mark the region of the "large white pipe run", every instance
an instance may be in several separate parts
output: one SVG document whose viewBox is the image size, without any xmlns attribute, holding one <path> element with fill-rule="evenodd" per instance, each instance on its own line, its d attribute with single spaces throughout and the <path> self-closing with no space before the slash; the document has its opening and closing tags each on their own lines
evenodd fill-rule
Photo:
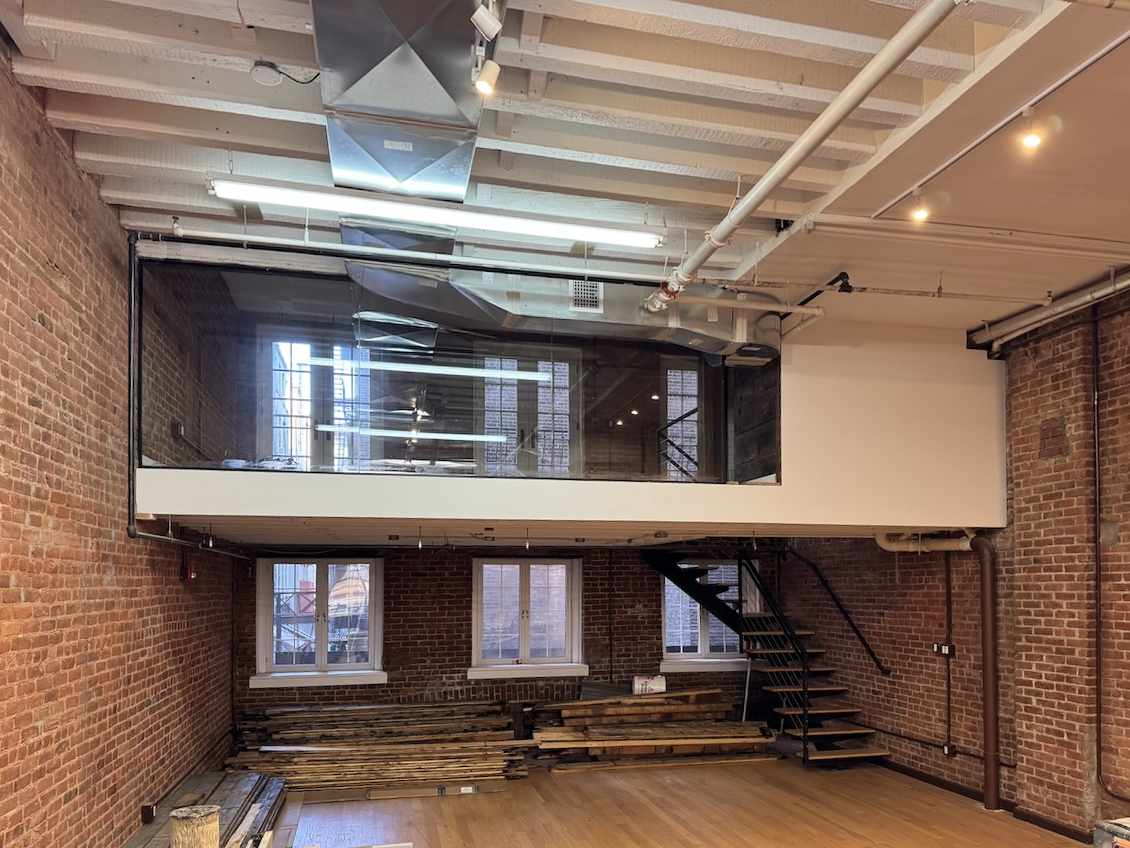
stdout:
<svg viewBox="0 0 1130 848">
<path fill-rule="evenodd" d="M 1061 296 L 1048 305 L 1025 311 L 1016 316 L 993 323 L 968 335 L 970 341 L 977 345 L 992 344 L 996 347 L 1010 340 L 1040 327 L 1054 320 L 1108 298 L 1130 287 L 1130 271 L 1117 275 L 1112 274 L 1110 279 Z"/>
<path fill-rule="evenodd" d="M 906 59 L 955 8 L 969 0 L 929 0 L 885 45 L 768 170 L 755 185 L 706 236 L 703 242 L 674 269 L 660 287 L 645 299 L 644 306 L 650 312 L 662 311 L 689 284 L 695 280 L 697 273 L 717 250 L 725 245 L 744 220 L 760 206 L 811 154 L 815 152 L 880 83 Z"/>
<path fill-rule="evenodd" d="M 875 541 L 882 550 L 890 552 L 922 553 L 940 551 L 971 551 L 973 534 L 966 530 L 966 537 L 944 538 L 931 538 L 916 534 L 904 535 L 881 533 L 876 534 Z"/>
</svg>

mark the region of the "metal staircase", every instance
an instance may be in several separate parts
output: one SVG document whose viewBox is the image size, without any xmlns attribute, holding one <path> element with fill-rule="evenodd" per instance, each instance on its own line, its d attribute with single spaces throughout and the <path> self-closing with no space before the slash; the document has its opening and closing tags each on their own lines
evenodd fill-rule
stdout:
<svg viewBox="0 0 1130 848">
<path fill-rule="evenodd" d="M 742 639 L 743 651 L 749 659 L 746 683 L 747 697 L 752 678 L 778 703 L 771 712 L 778 718 L 782 734 L 799 742 L 798 756 L 806 763 L 843 764 L 887 757 L 890 753 L 869 740 L 875 731 L 850 721 L 860 711 L 841 697 L 849 690 L 834 681 L 835 668 L 823 662 L 824 649 L 811 644 L 815 631 L 794 626 L 763 579 L 756 562 L 744 551 L 737 552 L 737 585 L 706 580 L 712 569 L 694 563 L 695 554 L 683 551 L 645 550 L 644 558 L 652 568 L 664 576 Z M 769 554 L 779 558 L 778 566 L 790 553 L 816 571 L 822 584 L 880 669 L 886 671 L 815 564 L 790 550 L 786 549 Z M 755 607 L 748 596 L 747 584 L 753 588 L 759 600 Z M 738 597 L 720 598 L 736 587 Z"/>
</svg>

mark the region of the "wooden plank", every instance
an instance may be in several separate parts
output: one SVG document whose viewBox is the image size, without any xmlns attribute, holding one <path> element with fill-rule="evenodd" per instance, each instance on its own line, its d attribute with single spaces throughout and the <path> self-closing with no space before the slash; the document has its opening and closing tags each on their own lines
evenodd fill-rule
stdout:
<svg viewBox="0 0 1130 848">
<path fill-rule="evenodd" d="M 749 754 L 747 755 L 725 755 L 672 757 L 620 760 L 606 760 L 590 762 L 559 763 L 550 768 L 551 774 L 567 774 L 600 770 L 615 770 L 649 768 L 662 768 L 709 765 L 718 765 L 775 761 L 781 758 L 775 754 Z"/>
<path fill-rule="evenodd" d="M 704 696 L 721 696 L 722 690 L 718 688 L 678 690 L 648 695 L 631 695 L 599 699 L 552 703 L 543 705 L 539 709 L 548 710 L 559 710 L 577 707 L 588 707 L 609 704 L 647 704 L 667 700 L 685 700 L 698 698 Z"/>
<path fill-rule="evenodd" d="M 592 707 L 575 707 L 560 710 L 563 718 L 590 716 L 618 716 L 658 714 L 696 713 L 718 708 L 711 704 L 687 704 L 667 703 L 650 705 L 612 705 Z"/>
</svg>

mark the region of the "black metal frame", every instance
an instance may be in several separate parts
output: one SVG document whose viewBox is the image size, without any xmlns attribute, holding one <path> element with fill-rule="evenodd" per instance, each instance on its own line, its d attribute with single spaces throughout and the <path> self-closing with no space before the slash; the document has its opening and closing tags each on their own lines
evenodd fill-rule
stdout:
<svg viewBox="0 0 1130 848">
<path fill-rule="evenodd" d="M 242 561 L 253 562 L 255 558 L 248 555 L 215 547 L 211 538 L 201 541 L 194 541 L 173 536 L 171 526 L 167 536 L 140 531 L 137 525 L 137 484 L 136 475 L 141 456 L 141 422 L 140 411 L 142 399 L 141 364 L 142 269 L 137 249 L 138 234 L 132 232 L 128 238 L 128 327 L 127 420 L 127 536 L 132 539 L 152 541 L 224 556 Z"/>
<path fill-rule="evenodd" d="M 818 564 L 789 547 L 784 551 L 784 555 L 790 555 L 809 567 L 819 583 L 827 593 L 842 616 L 880 673 L 888 677 L 893 672 L 880 659 L 856 623 L 838 595 L 832 587 Z"/>
</svg>

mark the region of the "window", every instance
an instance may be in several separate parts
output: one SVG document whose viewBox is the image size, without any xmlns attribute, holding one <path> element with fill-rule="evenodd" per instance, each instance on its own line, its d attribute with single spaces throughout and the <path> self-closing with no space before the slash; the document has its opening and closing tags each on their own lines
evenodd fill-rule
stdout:
<svg viewBox="0 0 1130 848">
<path fill-rule="evenodd" d="M 663 444 L 666 475 L 669 480 L 685 482 L 696 478 L 699 464 L 699 375 L 696 367 L 668 367 L 665 371 L 666 426 L 663 431 L 667 441 Z"/>
<path fill-rule="evenodd" d="M 295 559 L 258 561 L 257 600 L 257 673 L 251 682 L 252 688 L 385 682 L 386 676 L 380 669 L 382 640 L 382 563 L 374 560 Z"/>
<path fill-rule="evenodd" d="M 489 476 L 571 477 L 581 460 L 579 393 L 570 384 L 577 374 L 578 352 L 570 350 L 556 350 L 551 359 L 542 358 L 538 351 L 515 345 L 478 347 L 481 367 L 502 371 L 538 372 L 547 376 L 539 380 L 495 378 L 483 379 L 478 403 L 482 434 L 500 436 L 505 440 L 483 444 L 479 454 L 479 466 Z"/>
<path fill-rule="evenodd" d="M 580 562 L 572 560 L 482 560 L 474 562 L 474 630 L 472 667 L 467 675 L 471 679 L 506 677 L 582 676 L 588 673 L 581 659 Z"/>
<path fill-rule="evenodd" d="M 372 404 L 375 376 L 363 365 L 370 360 L 370 351 L 352 345 L 290 337 L 285 330 L 278 330 L 261 339 L 260 367 L 270 369 L 270 379 L 260 382 L 271 394 L 261 400 L 258 459 L 270 461 L 274 467 L 302 470 L 327 469 L 338 471 L 366 470 L 380 451 L 374 451 L 374 439 L 360 433 L 371 426 Z"/>
<path fill-rule="evenodd" d="M 723 670 L 744 668 L 746 659 L 742 656 L 740 637 L 692 599 L 670 580 L 664 579 L 663 609 L 664 613 L 664 659 L 660 669 L 665 673 L 713 668 Z M 718 596 L 725 601 L 738 601 L 738 565 L 732 562 L 686 563 L 712 569 L 705 578 L 705 582 L 729 584 L 729 588 Z M 742 579 L 743 614 L 752 615 L 759 611 L 759 597 L 751 579 L 743 572 Z"/>
</svg>

